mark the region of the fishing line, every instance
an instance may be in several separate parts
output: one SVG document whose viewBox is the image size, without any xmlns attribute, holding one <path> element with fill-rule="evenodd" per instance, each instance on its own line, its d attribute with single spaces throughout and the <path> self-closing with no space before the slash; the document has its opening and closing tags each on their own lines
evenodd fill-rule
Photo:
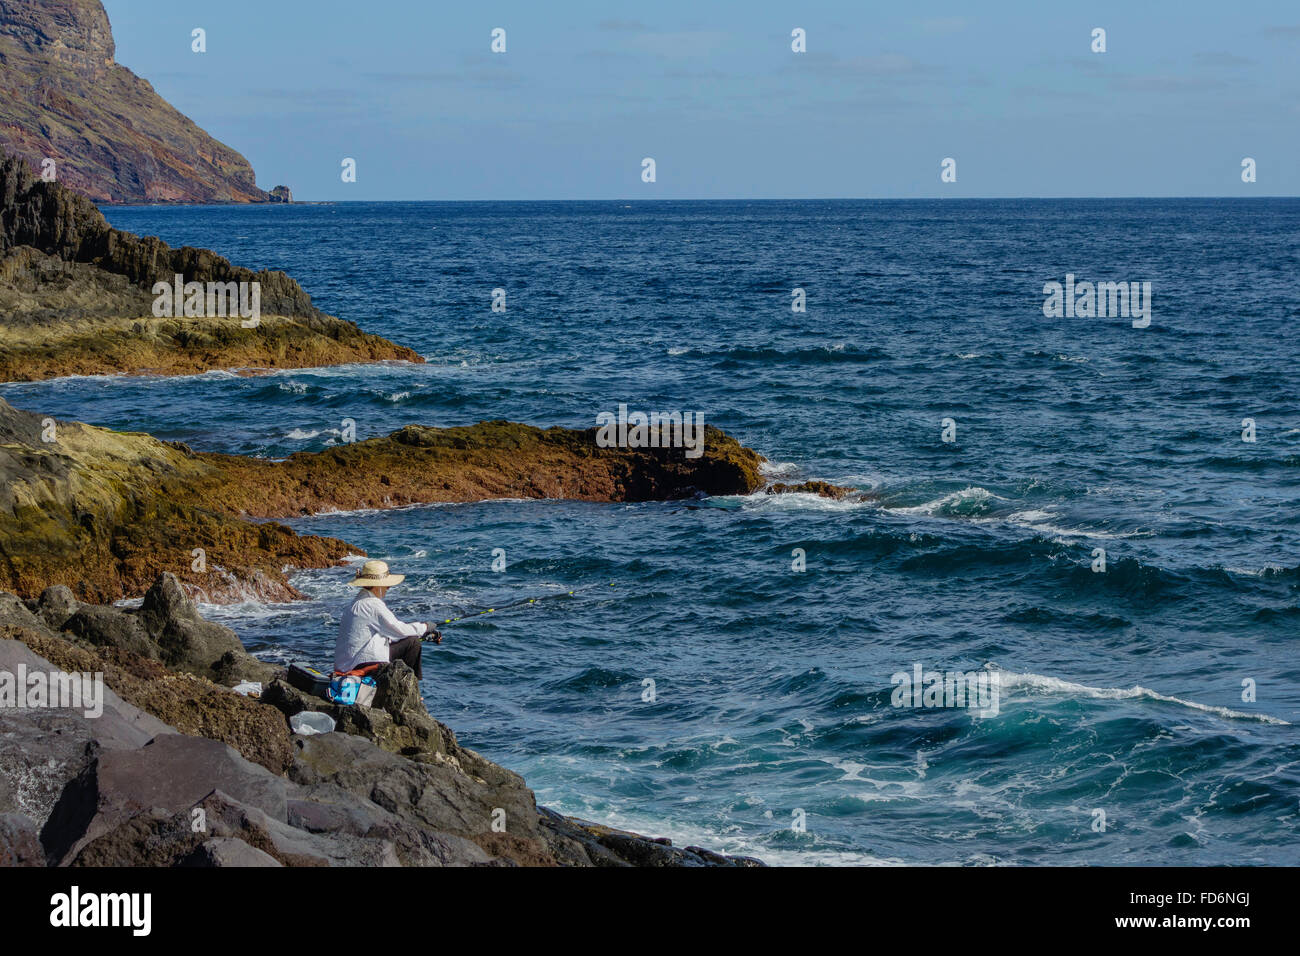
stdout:
<svg viewBox="0 0 1300 956">
<path fill-rule="evenodd" d="M 526 607 L 554 598 L 570 596 L 597 588 L 616 586 L 614 581 L 607 584 L 595 584 L 567 591 L 543 595 L 531 598 L 522 599 L 495 607 L 488 607 L 478 611 L 446 619 L 440 622 L 445 625 L 471 619 L 512 609 Z"/>
</svg>

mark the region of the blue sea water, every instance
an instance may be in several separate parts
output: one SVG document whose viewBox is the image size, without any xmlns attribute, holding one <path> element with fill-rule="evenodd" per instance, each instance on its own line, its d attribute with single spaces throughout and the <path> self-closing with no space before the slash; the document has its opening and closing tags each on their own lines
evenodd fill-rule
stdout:
<svg viewBox="0 0 1300 956">
<path fill-rule="evenodd" d="M 389 603 L 410 620 L 502 609 L 447 628 L 445 644 L 425 651 L 428 706 L 470 746 L 523 774 L 544 803 L 572 814 L 779 863 L 1300 864 L 1300 667 L 1294 654 L 1300 619 L 1300 335 L 1300 200 L 1230 200 L 347 204 L 279 207 L 106 208 L 113 226 L 219 251 L 238 264 L 287 270 L 323 309 L 418 350 L 429 364 L 336 367 L 251 377 L 214 373 L 177 379 L 96 377 L 2 386 L 17 406 L 185 441 L 197 448 L 277 457 L 338 442 L 345 417 L 363 439 L 411 423 L 454 425 L 498 418 L 589 428 L 601 410 L 694 410 L 767 456 L 774 479 L 818 478 L 870 491 L 865 501 L 765 495 L 650 504 L 501 501 L 295 518 L 297 530 L 339 536 L 409 574 Z M 297 573 L 306 604 L 206 606 L 267 658 L 328 660 L 348 569 Z M 891 676 L 915 667 L 943 671 L 999 670 L 999 712 L 893 706 Z M 1155 299 L 1148 329 L 1121 318 L 1044 318 L 1044 282 L 1150 281 Z M 807 290 L 807 313 L 791 312 L 793 288 Z M 493 288 L 506 289 L 506 312 L 491 311 Z M 955 420 L 956 442 L 941 441 L 942 419 Z M 1244 418 L 1255 419 L 1257 441 L 1242 441 Z M 505 549 L 506 571 L 491 570 L 495 548 Z"/>
</svg>

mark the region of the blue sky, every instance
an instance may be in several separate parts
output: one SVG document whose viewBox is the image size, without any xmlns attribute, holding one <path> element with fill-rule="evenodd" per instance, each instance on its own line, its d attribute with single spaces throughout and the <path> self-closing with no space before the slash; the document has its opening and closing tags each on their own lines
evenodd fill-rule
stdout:
<svg viewBox="0 0 1300 956">
<path fill-rule="evenodd" d="M 105 0 L 117 45 L 117 57 L 205 129 L 249 157 L 264 188 L 283 183 L 308 200 L 1108 196 L 1251 196 L 1300 195 L 1300 5 L 1296 0 L 940 3 L 812 2 L 594 2 L 448 3 L 437 0 L 214 0 Z M 790 33 L 797 26 L 807 32 L 807 53 L 792 53 Z M 1257 160 L 1257 183 L 1241 182 L 1242 157 Z M 191 29 L 206 29 L 207 53 L 191 53 Z M 342 158 L 357 159 L 357 182 L 340 181 Z M 957 159 L 957 182 L 939 181 L 944 157 Z M 1090 51 L 1093 27 L 1106 29 L 1107 53 Z M 655 158 L 657 182 L 641 182 L 641 159 Z M 489 50 L 494 27 L 506 29 L 506 53 Z"/>
</svg>

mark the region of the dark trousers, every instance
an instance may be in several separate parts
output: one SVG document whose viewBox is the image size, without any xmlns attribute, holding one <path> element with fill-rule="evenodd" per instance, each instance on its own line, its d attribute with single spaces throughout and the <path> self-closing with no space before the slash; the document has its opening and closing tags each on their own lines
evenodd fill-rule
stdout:
<svg viewBox="0 0 1300 956">
<path fill-rule="evenodd" d="M 390 644 L 390 661 L 403 661 L 414 673 L 417 679 L 422 679 L 422 643 L 420 637 L 407 637 Z"/>
</svg>

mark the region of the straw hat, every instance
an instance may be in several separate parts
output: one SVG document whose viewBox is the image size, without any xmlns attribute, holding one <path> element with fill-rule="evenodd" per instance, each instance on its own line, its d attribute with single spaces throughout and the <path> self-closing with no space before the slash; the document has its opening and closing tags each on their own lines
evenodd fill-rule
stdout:
<svg viewBox="0 0 1300 956">
<path fill-rule="evenodd" d="M 368 560 L 362 566 L 356 577 L 347 584 L 351 586 L 362 587 L 390 587 L 401 583 L 406 575 L 398 574 L 390 574 L 388 563 L 377 560 Z"/>
</svg>

